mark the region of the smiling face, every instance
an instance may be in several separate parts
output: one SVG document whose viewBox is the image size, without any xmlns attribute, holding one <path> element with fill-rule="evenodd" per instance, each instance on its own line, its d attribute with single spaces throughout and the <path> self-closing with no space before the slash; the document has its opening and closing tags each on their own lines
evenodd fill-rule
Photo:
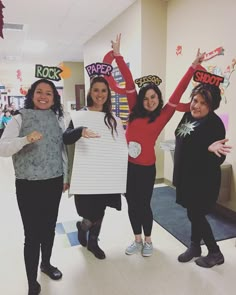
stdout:
<svg viewBox="0 0 236 295">
<path fill-rule="evenodd" d="M 191 116 L 192 114 L 193 118 L 198 119 L 205 118 L 203 117 L 207 116 L 210 110 L 210 109 L 207 103 L 201 94 L 196 94 L 192 99 L 190 106 Z"/>
<path fill-rule="evenodd" d="M 92 99 L 93 103 L 93 108 L 98 110 L 102 110 L 103 108 L 104 103 L 107 101 L 108 95 L 108 89 L 105 83 L 101 82 L 97 82 L 93 84 L 90 91 L 90 95 Z"/>
<path fill-rule="evenodd" d="M 148 112 L 152 112 L 153 111 L 158 107 L 159 103 L 159 99 L 157 93 L 152 89 L 148 89 L 150 90 L 147 90 L 143 100 L 143 105 L 144 109 L 148 111 Z"/>
<path fill-rule="evenodd" d="M 45 83 L 41 82 L 43 83 L 39 83 L 36 87 L 33 96 L 34 109 L 45 110 L 50 109 L 53 104 L 54 106 L 54 96 L 52 87 L 49 84 Z"/>
</svg>

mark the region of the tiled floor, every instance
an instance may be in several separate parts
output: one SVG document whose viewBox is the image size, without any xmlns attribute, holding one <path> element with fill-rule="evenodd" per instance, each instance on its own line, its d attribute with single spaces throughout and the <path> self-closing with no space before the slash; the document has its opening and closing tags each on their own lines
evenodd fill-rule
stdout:
<svg viewBox="0 0 236 295">
<path fill-rule="evenodd" d="M 153 235 L 154 253 L 152 257 L 144 258 L 139 254 L 127 257 L 124 253 L 125 248 L 132 240 L 132 233 L 127 214 L 127 208 L 124 198 L 122 213 L 108 208 L 100 236 L 100 245 L 104 250 L 107 256 L 106 260 L 100 261 L 84 248 L 77 244 L 75 222 L 77 218 L 73 200 L 64 195 L 62 199 L 58 220 L 57 232 L 53 254 L 52 262 L 63 271 L 63 280 L 55 282 L 39 272 L 39 278 L 42 288 L 41 294 L 48 295 L 144 295 L 235 295 L 236 252 L 235 239 L 226 240 L 218 243 L 225 256 L 225 264 L 209 269 L 202 269 L 193 262 L 182 264 L 177 261 L 177 256 L 187 248 L 154 222 Z M 0 223 L 1 243 L 0 260 L 1 264 L 0 271 L 0 295 L 27 295 L 27 286 L 23 258 L 23 230 L 15 198 L 14 178 L 11 159 L 0 158 Z M 70 239 L 66 233 L 70 233 Z M 207 249 L 203 248 L 205 254 Z"/>
</svg>

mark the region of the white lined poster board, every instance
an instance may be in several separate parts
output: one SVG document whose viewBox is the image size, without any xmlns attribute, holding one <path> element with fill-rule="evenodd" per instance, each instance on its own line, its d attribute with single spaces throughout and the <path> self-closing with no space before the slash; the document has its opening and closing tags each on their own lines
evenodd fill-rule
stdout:
<svg viewBox="0 0 236 295">
<path fill-rule="evenodd" d="M 84 126 L 98 133 L 102 137 L 98 138 L 85 138 L 81 137 L 75 144 L 75 150 L 71 181 L 69 194 L 106 194 L 125 193 L 126 191 L 127 170 L 128 158 L 128 150 L 124 130 L 120 118 L 116 117 L 117 123 L 117 135 L 114 131 L 114 137 L 112 137 L 111 130 L 105 125 L 104 120 L 105 113 L 92 111 L 76 111 L 71 114 L 74 127 Z"/>
</svg>

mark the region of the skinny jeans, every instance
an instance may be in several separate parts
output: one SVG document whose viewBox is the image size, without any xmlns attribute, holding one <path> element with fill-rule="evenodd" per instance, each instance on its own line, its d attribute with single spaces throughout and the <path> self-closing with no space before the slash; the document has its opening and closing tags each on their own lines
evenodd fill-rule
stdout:
<svg viewBox="0 0 236 295">
<path fill-rule="evenodd" d="M 191 241 L 195 243 L 200 245 L 201 240 L 203 240 L 208 249 L 209 253 L 214 253 L 219 251 L 219 248 L 216 242 L 210 225 L 206 217 L 206 212 L 200 208 L 194 207 L 196 208 L 187 208 L 187 216 L 191 223 Z"/>
<path fill-rule="evenodd" d="M 128 165 L 127 190 L 125 195 L 127 200 L 129 217 L 134 234 L 137 235 L 141 234 L 143 230 L 145 236 L 151 236 L 151 234 L 153 223 L 153 215 L 151 207 L 151 201 L 155 179 L 156 171 L 155 165 L 147 166 L 137 165 L 130 162 L 129 161 Z"/>
<path fill-rule="evenodd" d="M 47 265 L 50 261 L 54 239 L 55 233 L 55 228 L 58 214 L 59 206 L 63 188 L 63 176 L 61 176 L 56 178 L 44 180 L 34 180 L 36 181 L 28 180 L 16 179 L 16 192 L 18 205 L 23 223 L 25 239 L 24 246 L 24 257 L 27 277 L 29 285 L 34 283 L 37 279 L 37 274 L 40 252 L 41 247 L 42 262 Z"/>
</svg>

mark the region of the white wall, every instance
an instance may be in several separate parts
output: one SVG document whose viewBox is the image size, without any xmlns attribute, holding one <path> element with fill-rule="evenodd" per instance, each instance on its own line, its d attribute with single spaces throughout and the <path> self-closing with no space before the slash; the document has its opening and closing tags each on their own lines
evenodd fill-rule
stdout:
<svg viewBox="0 0 236 295">
<path fill-rule="evenodd" d="M 122 34 L 121 41 L 121 53 L 124 57 L 126 61 L 130 63 L 130 65 L 134 77 L 139 76 L 141 71 L 141 1 L 138 1 L 132 5 L 123 13 L 102 30 L 86 43 L 84 47 L 84 64 L 85 66 L 95 62 L 102 62 L 104 56 L 107 52 L 111 50 L 111 40 L 115 40 L 117 34 L 120 33 Z M 89 79 L 87 73 L 85 73 L 85 86 L 87 90 L 89 86 Z M 112 66 L 116 66 L 115 62 Z"/>
</svg>

